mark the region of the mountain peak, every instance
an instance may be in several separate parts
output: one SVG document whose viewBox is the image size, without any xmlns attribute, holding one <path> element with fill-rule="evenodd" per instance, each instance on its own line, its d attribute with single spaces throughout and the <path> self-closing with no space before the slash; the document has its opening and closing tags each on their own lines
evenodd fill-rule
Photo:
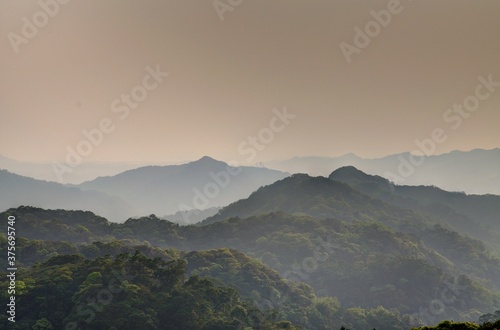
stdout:
<svg viewBox="0 0 500 330">
<path fill-rule="evenodd" d="M 204 156 L 197 161 L 199 162 L 203 162 L 214 161 L 218 161 L 213 158 L 209 156 Z"/>
<path fill-rule="evenodd" d="M 228 164 L 222 161 L 217 160 L 209 156 L 203 156 L 203 157 L 195 161 L 188 163 L 188 165 L 200 166 L 205 167 L 205 166 L 212 167 L 214 166 L 219 167 L 224 167 L 228 166 Z"/>
<path fill-rule="evenodd" d="M 337 169 L 330 174 L 329 179 L 338 181 L 343 182 L 348 184 L 354 181 L 370 182 L 385 185 L 391 183 L 386 179 L 380 176 L 368 174 L 360 170 L 353 166 L 345 166 Z"/>
<path fill-rule="evenodd" d="M 341 217 L 343 213 L 347 211 L 345 199 L 351 202 L 351 205 L 361 205 L 365 203 L 368 197 L 361 194 L 356 191 L 347 184 L 320 176 L 314 177 L 301 173 L 292 175 L 268 185 L 262 187 L 252 193 L 248 198 L 239 200 L 223 208 L 214 216 L 205 219 L 202 223 L 204 225 L 225 220 L 234 217 L 244 218 L 258 215 L 264 213 L 269 213 L 282 211 L 290 214 L 299 213 L 322 218 L 330 218 Z"/>
<path fill-rule="evenodd" d="M 360 157 L 354 153 L 347 153 L 343 155 L 339 158 L 344 158 L 355 159 L 359 160 L 362 158 Z"/>
<path fill-rule="evenodd" d="M 334 179 L 337 177 L 346 177 L 365 178 L 369 175 L 353 166 L 349 165 L 350 166 L 344 166 L 337 169 L 331 173 L 329 177 L 330 179 Z"/>
</svg>

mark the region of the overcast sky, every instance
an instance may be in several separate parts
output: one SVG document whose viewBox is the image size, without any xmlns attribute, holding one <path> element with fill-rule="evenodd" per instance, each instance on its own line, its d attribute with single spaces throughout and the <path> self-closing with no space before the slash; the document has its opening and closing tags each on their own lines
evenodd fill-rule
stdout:
<svg viewBox="0 0 500 330">
<path fill-rule="evenodd" d="M 415 139 L 428 139 L 436 127 L 443 130 L 447 140 L 437 143 L 436 153 L 477 148 L 491 149 L 500 146 L 500 86 L 479 87 L 479 75 L 500 82 L 500 0 L 400 1 L 358 1 L 266 0 L 220 1 L 219 14 L 211 1 L 59 0 L 68 3 L 46 7 L 53 17 L 43 13 L 39 1 L 0 0 L 0 155 L 24 161 L 64 161 L 69 149 L 89 148 L 82 130 L 97 129 L 102 121 L 106 131 L 101 141 L 82 157 L 84 161 L 120 161 L 173 162 L 196 159 L 204 155 L 227 161 L 254 162 L 308 155 L 336 156 L 352 152 L 364 157 L 377 157 L 416 149 Z M 475 112 L 463 112 L 467 117 L 459 121 L 456 113 L 448 113 L 446 122 L 443 117 L 448 108 L 467 99 Z M 357 42 L 370 42 L 346 57 L 341 46 L 352 51 L 355 46 L 355 27 L 371 29 L 369 39 L 358 37 Z M 389 7 L 393 12 L 385 28 L 376 23 L 372 11 L 379 12 Z M 130 94 L 133 89 L 140 101 L 127 106 L 121 99 L 122 94 Z M 290 116 L 285 125 L 272 119 L 285 106 Z M 154 70 L 170 73 L 152 77 L 143 78 Z M 481 97 L 476 110 L 474 100 L 477 87 Z M 248 136 L 262 135 L 252 146 Z M 29 28 L 31 24 L 39 24 L 38 31 Z"/>
</svg>

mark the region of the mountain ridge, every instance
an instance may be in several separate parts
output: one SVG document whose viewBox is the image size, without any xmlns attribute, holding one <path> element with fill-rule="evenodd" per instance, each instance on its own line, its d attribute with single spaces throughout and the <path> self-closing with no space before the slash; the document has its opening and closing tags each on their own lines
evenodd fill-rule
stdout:
<svg viewBox="0 0 500 330">
<path fill-rule="evenodd" d="M 4 210 L 13 207 L 25 205 L 59 209 L 83 209 L 91 211 L 114 220 L 118 220 L 133 212 L 133 208 L 118 197 L 99 192 L 89 191 L 84 191 L 77 187 L 71 187 L 62 185 L 54 182 L 39 180 L 11 173 L 6 170 L 0 170 L 0 182 L 2 183 L 0 187 L 0 210 Z"/>
<path fill-rule="evenodd" d="M 244 198 L 261 186 L 271 183 L 288 175 L 287 173 L 265 168 L 243 166 L 235 167 L 207 156 L 205 156 L 197 160 L 182 165 L 152 166 L 142 167 L 124 172 L 114 176 L 103 177 L 77 185 L 84 190 L 95 190 L 119 197 L 136 207 L 139 211 L 139 215 L 155 213 L 161 216 L 191 209 L 204 209 L 224 206 L 240 198 Z"/>
<path fill-rule="evenodd" d="M 239 200 L 221 209 L 216 215 L 206 219 L 199 224 L 203 226 L 233 217 L 242 217 L 254 216 L 264 213 L 282 211 L 292 214 L 296 213 L 309 215 L 320 218 L 335 218 L 350 222 L 358 220 L 367 221 L 381 221 L 386 224 L 400 229 L 404 228 L 409 231 L 424 225 L 428 220 L 412 212 L 386 204 L 378 199 L 374 199 L 357 191 L 347 184 L 324 177 L 313 177 L 306 174 L 295 174 L 266 186 L 262 187 L 253 193 L 246 199 Z M 407 219 L 405 223 L 398 221 L 399 217 Z"/>
<path fill-rule="evenodd" d="M 500 147 L 491 149 L 474 149 L 467 151 L 456 150 L 436 155 L 425 156 L 421 165 L 414 166 L 410 159 L 411 152 L 399 153 L 376 158 L 362 158 L 352 153 L 337 157 L 297 157 L 282 161 L 273 161 L 264 163 L 267 167 L 294 173 L 300 172 L 307 173 L 314 176 L 318 175 L 327 176 L 334 170 L 341 167 L 351 165 L 367 173 L 384 177 L 393 180 L 399 180 L 398 184 L 413 185 L 434 185 L 448 191 L 462 191 L 472 194 L 493 194 L 500 195 Z"/>
<path fill-rule="evenodd" d="M 281 212 L 263 214 L 242 219 L 234 218 L 204 226 L 180 226 L 152 216 L 129 220 L 121 224 L 113 223 L 85 212 L 53 211 L 26 207 L 16 209 L 0 214 L 3 219 L 14 214 L 21 236 L 31 239 L 48 241 L 57 233 L 58 239 L 79 243 L 85 251 L 96 253 L 96 249 L 103 249 L 100 253 L 109 253 L 127 242 L 146 244 L 141 250 L 152 251 L 151 245 L 166 248 L 165 252 L 171 255 L 175 253 L 171 248 L 187 251 L 200 251 L 194 255 L 191 266 L 199 270 L 199 274 L 220 279 L 225 283 L 240 283 L 239 272 L 245 279 L 264 284 L 259 280 L 256 268 L 248 268 L 248 259 L 225 249 L 235 249 L 261 261 L 276 270 L 286 279 L 299 285 L 302 281 L 309 284 L 323 297 L 337 297 L 347 313 L 383 306 L 388 310 L 398 310 L 399 316 L 411 312 L 413 317 L 425 319 L 426 323 L 433 322 L 437 315 L 417 312 L 439 297 L 438 293 L 447 288 L 451 291 L 447 297 L 452 297 L 438 316 L 457 319 L 476 320 L 479 316 L 500 303 L 499 281 L 500 259 L 490 257 L 480 244 L 476 244 L 456 233 L 444 231 L 440 228 L 415 234 L 406 234 L 390 228 L 378 222 L 348 222 L 332 219 L 318 219 L 305 215 L 292 215 Z M 271 299 L 274 307 L 280 307 L 283 296 L 262 297 L 246 286 L 245 292 L 253 297 Z M 430 247 L 427 243 L 446 242 L 455 239 L 455 245 Z M 44 246 L 37 242 L 26 252 L 34 257 L 34 249 L 41 250 Z M 103 240 L 107 243 L 100 243 L 92 248 L 86 247 L 90 242 Z M 69 249 L 68 243 L 60 245 L 59 249 Z M 352 327 L 361 330 L 367 327 L 361 324 Z M 243 262 L 231 261 L 231 255 Z M 219 254 L 223 259 L 213 259 Z M 261 278 L 267 281 L 271 276 Z"/>
<path fill-rule="evenodd" d="M 476 238 L 490 243 L 500 252 L 500 225 L 497 220 L 500 213 L 500 196 L 490 194 L 484 195 L 467 194 L 460 192 L 450 192 L 434 186 L 419 186 L 397 185 L 380 176 L 367 174 L 351 166 L 338 168 L 330 174 L 329 178 L 343 182 L 350 185 L 357 190 L 370 196 L 398 206 L 404 208 L 424 213 L 435 218 L 440 218 L 461 232 L 466 232 Z"/>
</svg>

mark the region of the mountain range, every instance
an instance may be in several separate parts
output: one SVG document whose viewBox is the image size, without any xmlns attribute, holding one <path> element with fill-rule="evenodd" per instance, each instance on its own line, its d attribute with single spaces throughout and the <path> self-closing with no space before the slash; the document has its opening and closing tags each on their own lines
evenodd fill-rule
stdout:
<svg viewBox="0 0 500 330">
<path fill-rule="evenodd" d="M 343 167 L 331 173 L 330 177 L 312 177 L 306 174 L 296 174 L 267 186 L 262 187 L 253 193 L 248 198 L 237 201 L 219 210 L 217 214 L 207 218 L 200 224 L 205 225 L 232 218 L 244 218 L 265 213 L 283 211 L 291 214 L 312 216 L 321 219 L 338 219 L 349 222 L 364 221 L 374 221 L 407 233 L 418 233 L 425 229 L 437 225 L 483 242 L 493 251 L 500 253 L 500 195 L 468 195 L 463 193 L 449 192 L 430 186 L 399 186 L 382 177 L 369 175 L 353 167 Z"/>
<path fill-rule="evenodd" d="M 78 184 L 82 182 L 94 179 L 99 176 L 110 175 L 114 175 L 130 169 L 131 169 L 146 165 L 143 163 L 129 162 L 111 163 L 99 162 L 101 163 L 84 162 L 69 171 L 64 172 L 62 176 L 62 182 L 58 177 L 54 169 L 54 164 L 45 162 L 38 163 L 19 161 L 0 155 L 0 168 L 19 175 L 34 178 L 38 180 L 57 182 L 63 184 Z"/>
<path fill-rule="evenodd" d="M 382 158 L 366 159 L 359 157 L 354 154 L 348 154 L 338 157 L 298 157 L 287 160 L 264 163 L 266 167 L 293 173 L 307 173 L 311 175 L 328 176 L 333 170 L 345 166 L 353 166 L 367 173 L 384 177 L 400 185 L 433 185 L 449 191 L 461 191 L 471 194 L 500 194 L 500 148 L 490 150 L 476 149 L 469 151 L 455 151 L 445 154 L 416 157 L 409 153 L 403 153 L 391 155 Z"/>
<path fill-rule="evenodd" d="M 279 161 L 271 161 L 262 163 L 265 167 L 287 173 L 306 173 L 313 176 L 327 176 L 334 170 L 344 166 L 353 166 L 367 173 L 384 177 L 398 184 L 405 185 L 433 185 L 449 191 L 463 191 L 469 194 L 495 194 L 500 195 L 500 166 L 500 148 L 490 150 L 476 149 L 469 151 L 454 151 L 442 154 L 421 157 L 416 157 L 409 153 L 400 153 L 378 158 L 363 158 L 351 153 L 338 157 L 296 157 L 291 159 Z M 114 176 L 123 172 L 153 164 L 123 162 L 119 163 L 82 163 L 71 172 L 64 174 L 64 182 L 59 182 L 52 165 L 48 163 L 32 163 L 19 161 L 0 155 L 0 169 L 8 170 L 9 172 L 41 180 L 53 181 L 61 183 L 78 184 L 93 180 L 100 176 Z M 159 165 L 155 167 L 161 167 L 169 165 Z"/>
<path fill-rule="evenodd" d="M 94 292 L 111 271 L 108 267 L 125 263 L 133 272 L 135 263 L 148 273 L 136 273 L 130 283 L 128 295 L 119 295 L 109 308 L 130 308 L 140 300 L 141 316 L 158 325 L 164 314 L 134 294 L 138 292 L 168 309 L 177 304 L 171 298 L 176 297 L 180 309 L 198 306 L 193 297 L 201 299 L 200 304 L 214 308 L 200 313 L 209 319 L 218 314 L 218 322 L 239 322 L 255 328 L 248 313 L 252 303 L 266 322 L 280 323 L 273 328 L 339 329 L 341 325 L 356 330 L 372 328 L 406 330 L 413 326 L 436 323 L 444 318 L 462 321 L 476 321 L 484 314 L 500 310 L 500 226 L 498 221 L 500 195 L 469 195 L 462 192 L 449 192 L 433 186 L 398 185 L 381 176 L 368 174 L 352 166 L 335 169 L 327 176 L 292 174 L 260 168 L 237 168 L 204 156 L 199 161 L 177 166 L 141 168 L 110 177 L 99 178 L 75 187 L 23 178 L 3 170 L 1 180 L 9 186 L 19 186 L 16 196 L 32 188 L 34 196 L 56 192 L 62 201 L 77 203 L 79 197 L 96 198 L 103 203 L 120 202 L 119 208 L 143 198 L 147 201 L 135 204 L 148 209 L 147 199 L 156 196 L 159 205 L 163 196 L 175 196 L 179 190 L 189 197 L 213 201 L 223 195 L 228 206 L 193 213 L 193 222 L 207 215 L 203 222 L 181 226 L 168 218 L 190 218 L 189 211 L 180 211 L 163 219 L 152 214 L 116 223 L 87 211 L 47 210 L 30 206 L 14 207 L 0 214 L 0 218 L 6 221 L 13 215 L 16 219 L 16 236 L 20 243 L 18 253 L 21 266 L 30 267 L 28 292 L 29 301 L 42 299 L 46 274 L 57 280 L 62 290 L 56 298 L 67 302 L 57 307 L 65 318 L 48 317 L 53 323 L 80 322 L 77 303 L 86 297 L 84 292 Z M 210 285 L 197 282 L 199 277 L 218 284 L 221 295 L 229 295 L 223 288 L 229 285 L 242 298 L 234 298 L 223 314 L 203 293 Z M 190 276 L 186 283 L 191 301 L 186 306 L 178 296 L 184 288 L 162 295 L 162 290 L 173 285 L 167 278 L 176 278 L 183 284 L 182 276 Z M 236 188 L 251 185 L 253 190 L 245 194 Z M 168 322 L 189 322 L 179 316 Z M 7 238 L 1 234 L 0 245 L 7 245 Z M 224 195 L 234 184 L 231 196 Z M 252 302 L 247 305 L 237 305 L 238 301 Z M 44 304 L 32 308 L 42 311 Z M 73 288 L 88 288 L 77 293 Z"/>
<path fill-rule="evenodd" d="M 415 186 L 397 185 L 382 177 L 367 174 L 351 166 L 338 169 L 328 176 L 332 180 L 343 182 L 364 194 L 402 208 L 408 209 L 426 215 L 444 223 L 454 229 L 489 243 L 500 252 L 500 195 L 470 195 L 460 192 L 449 192 L 433 186 Z"/>
<path fill-rule="evenodd" d="M 77 187 L 72 187 L 63 185 L 53 182 L 44 181 L 18 175 L 4 170 L 0 170 L 0 210 L 4 210 L 13 207 L 25 205 L 56 209 L 77 210 L 88 210 L 100 215 L 104 216 L 114 221 L 122 221 L 134 213 L 133 207 L 118 197 L 95 191 L 84 191 Z"/>
<path fill-rule="evenodd" d="M 102 177 L 78 185 L 83 191 L 97 191 L 121 198 L 138 210 L 136 215 L 155 214 L 162 215 L 195 209 L 201 210 L 213 207 L 221 207 L 241 198 L 245 198 L 252 192 L 261 186 L 269 184 L 286 177 L 288 173 L 256 167 L 234 167 L 206 156 L 198 160 L 183 165 L 161 166 L 149 166 L 127 171 L 111 177 Z M 183 223 L 194 222 L 187 217 Z"/>
<path fill-rule="evenodd" d="M 28 205 L 49 208 L 78 209 L 91 211 L 106 217 L 113 221 L 122 222 L 128 218 L 152 214 L 163 215 L 176 214 L 181 224 L 188 224 L 203 220 L 195 214 L 206 209 L 224 206 L 236 200 L 246 197 L 260 186 L 272 183 L 287 176 L 288 173 L 256 167 L 233 167 L 209 157 L 204 157 L 199 160 L 181 165 L 157 166 L 148 166 L 126 171 L 113 176 L 102 177 L 76 185 L 66 185 L 29 178 L 2 170 L 0 174 L 0 196 L 4 197 L 0 202 L 0 210 L 23 205 Z"/>
<path fill-rule="evenodd" d="M 113 221 L 122 222 L 128 218 L 154 214 L 168 218 L 182 224 L 196 223 L 217 213 L 215 209 L 226 206 L 248 196 L 257 189 L 288 177 L 290 173 L 259 167 L 234 167 L 206 156 L 199 160 L 179 165 L 157 166 L 146 166 L 128 170 L 111 176 L 104 176 L 76 185 L 62 184 L 33 179 L 2 170 L 0 177 L 0 194 L 5 197 L 0 202 L 0 209 L 28 205 L 50 208 L 79 209 L 88 210 L 104 216 Z M 479 237 L 492 241 L 496 234 L 496 228 L 488 235 L 488 226 L 496 226 L 498 208 L 489 207 L 498 203 L 498 198 L 492 194 L 488 197 L 458 193 L 452 195 L 437 186 L 452 186 L 451 191 L 469 191 L 486 190 L 496 192 L 500 187 L 495 178 L 499 175 L 500 149 L 488 150 L 475 150 L 468 152 L 455 152 L 426 158 L 422 166 L 416 167 L 414 175 L 406 177 L 404 184 L 387 179 L 387 175 L 367 174 L 363 187 L 357 184 L 359 173 L 345 179 L 341 175 L 346 171 L 332 173 L 341 163 L 360 164 L 359 170 L 369 173 L 364 167 L 376 172 L 393 173 L 382 168 L 390 168 L 406 155 L 391 156 L 380 159 L 364 160 L 351 154 L 337 159 L 315 158 L 298 158 L 281 164 L 293 173 L 310 165 L 319 166 L 314 169 L 309 168 L 309 172 L 317 172 L 329 166 L 330 170 L 326 175 L 335 181 L 347 183 L 366 195 L 378 198 L 386 202 L 390 200 L 398 206 L 408 206 L 409 199 L 413 199 L 414 205 L 409 209 L 422 211 L 431 207 L 435 198 L 440 201 L 441 213 L 441 217 L 459 227 L 461 222 L 470 227 L 478 216 L 486 217 L 482 227 L 478 226 L 475 231 L 482 231 Z M 345 205 L 338 201 L 343 198 L 329 196 L 330 201 L 309 212 L 314 216 L 339 214 Z M 275 210 L 284 207 L 276 195 L 272 199 L 259 201 L 259 208 L 270 210 L 274 207 L 265 207 L 272 200 Z M 468 182 L 487 182 L 491 189 L 481 188 L 471 186 Z M 420 188 L 412 188 L 408 183 L 421 181 Z M 304 174 L 297 174 L 303 185 L 307 185 Z M 307 192 L 307 187 L 299 186 L 298 191 L 303 193 Z M 399 198 L 391 195 L 397 189 Z M 425 195 L 434 197 L 423 200 Z M 331 209 L 325 212 L 322 207 Z M 367 186 L 372 185 L 373 191 Z"/>
</svg>

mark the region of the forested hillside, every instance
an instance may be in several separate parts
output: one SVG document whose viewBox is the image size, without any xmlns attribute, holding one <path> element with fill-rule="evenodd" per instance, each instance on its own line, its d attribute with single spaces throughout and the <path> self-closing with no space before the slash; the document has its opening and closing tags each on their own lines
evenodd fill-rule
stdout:
<svg viewBox="0 0 500 330">
<path fill-rule="evenodd" d="M 403 233 L 376 221 L 346 221 L 280 212 L 268 213 L 246 218 L 232 218 L 205 226 L 180 226 L 152 216 L 129 220 L 122 224 L 112 223 L 89 212 L 52 210 L 23 207 L 3 213 L 2 218 L 12 215 L 16 216 L 20 244 L 19 259 L 26 267 L 63 255 L 78 255 L 90 261 L 96 258 L 112 258 L 125 253 L 132 256 L 138 251 L 147 258 L 159 258 L 164 262 L 185 261 L 186 282 L 192 275 L 207 278 L 217 286 L 233 288 L 241 301 L 250 303 L 270 322 L 290 321 L 293 326 L 309 329 L 333 329 L 343 327 L 354 329 L 405 329 L 424 324 L 432 324 L 444 319 L 477 321 L 482 314 L 494 312 L 500 305 L 499 283 L 500 261 L 479 242 L 438 226 L 424 229 L 417 233 Z M 226 322 L 234 321 L 228 315 L 219 317 Z M 29 274 L 39 266 L 25 270 Z M 248 326 L 249 321 L 241 320 L 242 324 Z"/>
<path fill-rule="evenodd" d="M 470 195 L 460 192 L 450 192 L 431 186 L 399 186 L 380 176 L 369 175 L 350 166 L 341 168 L 331 173 L 330 179 L 346 183 L 362 193 L 390 204 L 421 213 L 432 218 L 437 222 L 442 221 L 455 230 L 466 233 L 471 236 L 482 240 L 498 252 L 500 252 L 500 196 L 494 195 Z"/>
</svg>

